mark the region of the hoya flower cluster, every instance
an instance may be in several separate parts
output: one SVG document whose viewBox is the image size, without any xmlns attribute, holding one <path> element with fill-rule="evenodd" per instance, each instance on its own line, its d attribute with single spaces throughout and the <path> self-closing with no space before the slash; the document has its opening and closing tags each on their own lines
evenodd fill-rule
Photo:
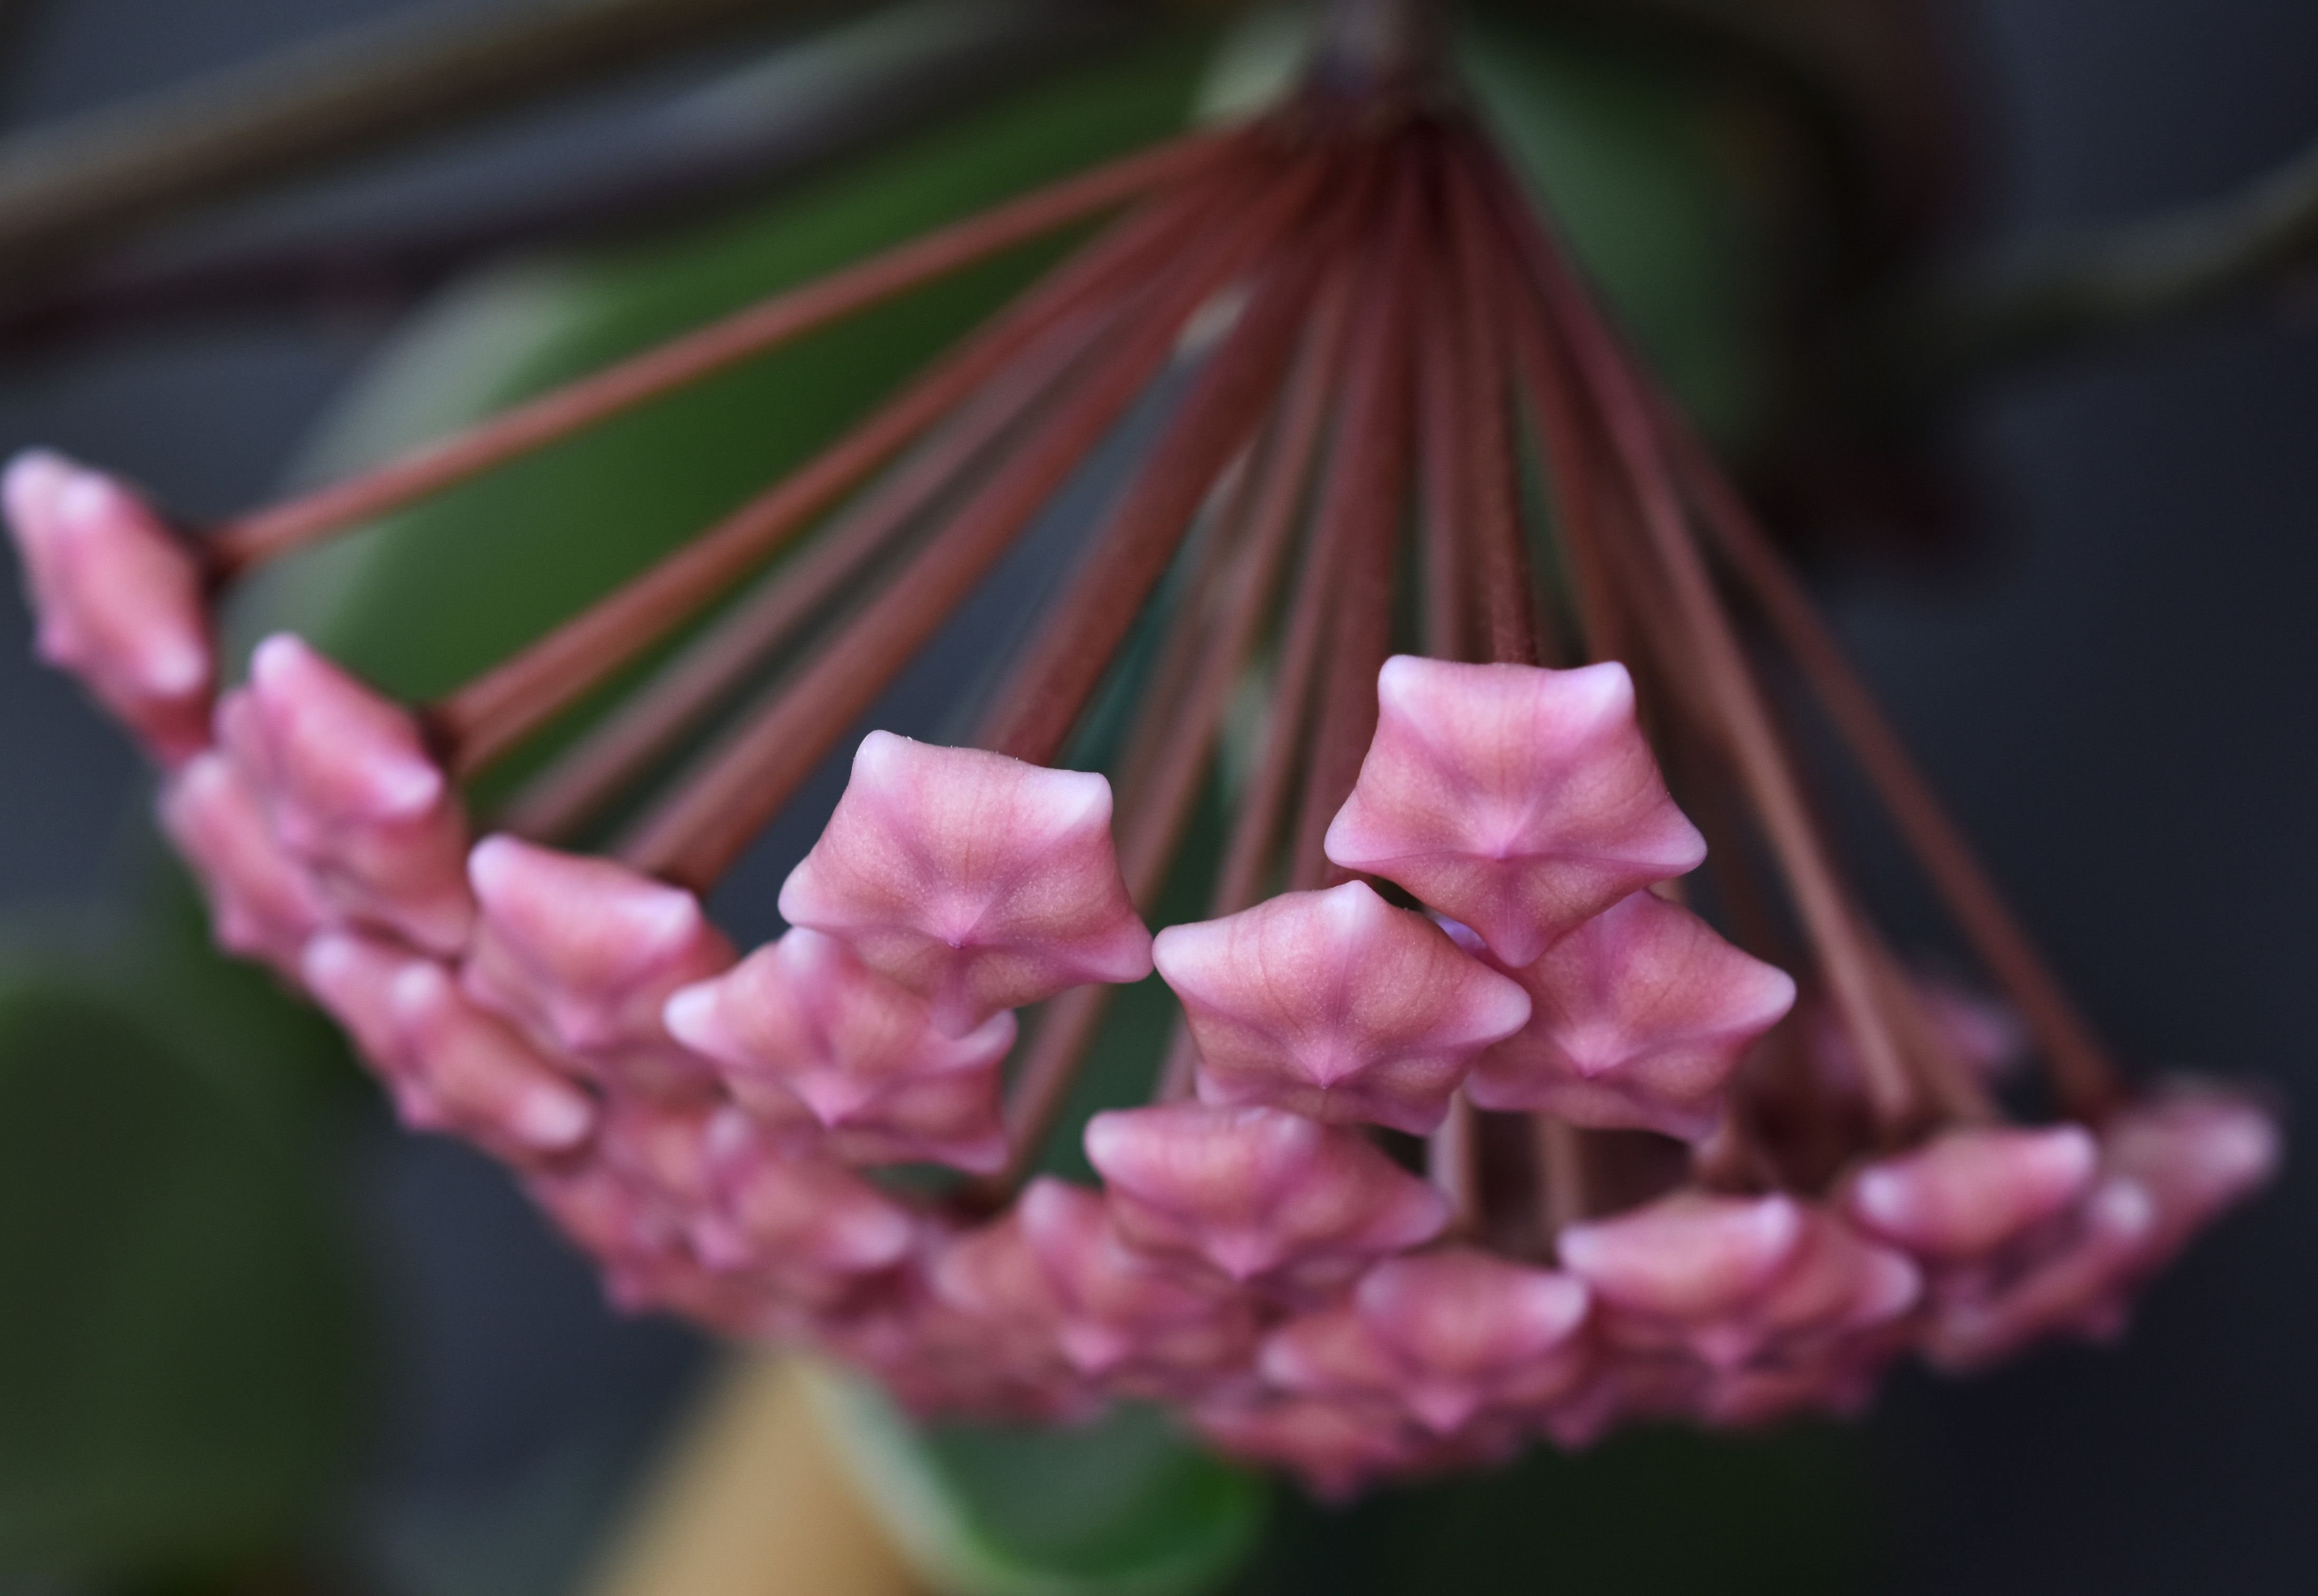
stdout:
<svg viewBox="0 0 2318 1596">
<path fill-rule="evenodd" d="M 1736 1429 L 1859 1406 L 1903 1357 L 1968 1371 L 2049 1338 L 2113 1335 L 2147 1278 L 2276 1165 L 2278 1133 L 2255 1102 L 2212 1085 L 2127 1093 L 1927 798 L 1765 540 L 1614 338 L 1476 128 L 1425 102 L 1297 108 L 1228 135 L 1200 135 L 1004 206 L 373 474 L 213 533 L 185 533 L 112 479 L 43 453 L 10 469 L 6 504 L 50 660 L 76 673 L 163 767 L 160 820 L 206 889 L 220 944 L 270 967 L 343 1024 L 409 1125 L 459 1134 L 508 1164 L 627 1307 L 671 1311 L 741 1339 L 808 1340 L 873 1371 L 918 1410 L 1065 1421 L 1121 1398 L 1166 1403 L 1223 1450 L 1288 1466 L 1325 1493 L 1670 1418 Z M 225 692 L 208 606 L 244 569 L 1000 247 L 1130 199 L 1137 208 L 832 448 L 660 565 L 445 701 L 406 707 L 287 634 L 266 641 Z M 1133 401 L 1173 363 L 1190 370 L 1173 420 L 999 690 L 976 748 L 867 735 L 835 814 L 779 894 L 785 935 L 742 955 L 703 912 L 705 892 Z M 1710 547 L 1807 670 L 2012 1009 L 1907 973 L 1841 883 L 1707 560 Z M 460 784 L 811 528 L 815 539 L 486 827 L 469 818 Z M 1156 974 L 1180 1003 L 1181 1029 L 1148 1094 L 1094 1114 L 1080 1137 L 1098 1187 L 1035 1174 L 1111 988 Z M 557 847 L 832 608 L 843 615 L 607 856 Z M 1148 928 L 1238 694 L 1265 700 L 1202 920 Z M 1172 605 L 1115 777 L 1056 767 L 1140 614 Z M 1549 467 L 1561 590 L 1546 581 L 1516 456 L 1533 428 Z M 2022 1122 L 2005 1109 L 2024 1026 L 2050 1069 L 2060 1117 Z"/>
</svg>

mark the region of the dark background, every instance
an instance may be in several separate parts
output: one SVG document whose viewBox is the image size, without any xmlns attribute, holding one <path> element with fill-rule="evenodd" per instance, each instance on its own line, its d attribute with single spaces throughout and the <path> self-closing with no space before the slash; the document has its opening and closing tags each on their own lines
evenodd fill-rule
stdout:
<svg viewBox="0 0 2318 1596">
<path fill-rule="evenodd" d="M 2166 335 L 1981 396 L 1954 427 L 1986 549 L 1961 571 L 1855 574 L 1835 591 L 1845 628 L 1886 700 L 2088 1008 L 2135 1063 L 2268 1079 L 2293 1102 L 2317 1089 L 2309 1019 L 2318 953 L 2318 748 L 2309 701 L 2318 679 L 2318 289 L 2307 302 Z M 2305 1160 L 2161 1283 L 2121 1349 L 2054 1351 L 1972 1385 L 1905 1381 L 1873 1422 L 1892 1583 L 1932 1592 L 2298 1592 L 2318 1588 L 2317 1185 Z M 392 1291 L 391 1426 L 365 1492 L 367 1531 L 386 1564 L 423 1562 L 446 1546 L 573 1547 L 699 1362 L 681 1331 L 610 1321 L 584 1271 L 555 1248 L 496 1173 L 451 1147 L 382 1133 L 366 1138 L 348 1176 Z M 2318 10 L 2303 0 L 1992 0 L 1954 9 L 1976 64 L 1989 169 L 1978 224 L 1991 241 L 2131 215 L 2225 192 L 2318 137 Z M 188 510 L 217 511 L 263 497 L 318 411 L 358 367 L 383 325 L 353 312 L 340 324 L 238 327 L 0 365 L 0 450 L 44 441 L 158 484 Z M 139 776 L 124 744 L 62 681 L 30 666 L 22 605 L 0 596 L 0 910 L 85 900 L 103 891 Z M 21 126 L 174 82 L 300 37 L 402 8 L 395 0 L 63 0 L 38 10 L 0 76 L 0 117 Z M 651 86 L 545 120 L 506 160 L 578 137 Z"/>
</svg>

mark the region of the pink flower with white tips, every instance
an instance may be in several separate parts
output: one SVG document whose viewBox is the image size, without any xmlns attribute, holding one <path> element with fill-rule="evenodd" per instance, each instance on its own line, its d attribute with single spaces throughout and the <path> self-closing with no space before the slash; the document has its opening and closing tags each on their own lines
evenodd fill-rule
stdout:
<svg viewBox="0 0 2318 1596">
<path fill-rule="evenodd" d="M 2098 1179 L 2080 1204 L 2026 1235 L 1953 1287 L 1927 1337 L 1927 1355 L 1943 1367 L 1966 1373 L 2008 1357 L 2033 1340 L 2058 1332 L 2107 1340 L 2125 1329 L 2134 1289 L 2170 1262 L 2197 1232 L 2269 1180 L 2276 1170 L 2280 1143 L 2274 1119 L 2256 1103 L 2224 1089 L 2175 1083 L 2118 1112 L 2102 1129 Z"/>
<path fill-rule="evenodd" d="M 207 749 L 186 761 L 165 783 L 156 807 L 161 826 L 196 874 L 210 902 L 214 937 L 219 946 L 237 955 L 265 960 L 292 982 L 303 980 L 300 968 L 306 944 L 328 919 L 328 906 L 304 868 L 282 850 L 259 800 L 228 756 Z"/>
<path fill-rule="evenodd" d="M 173 767 L 208 745 L 215 671 L 201 571 L 194 554 L 137 495 L 113 479 L 44 451 L 26 451 L 11 462 L 0 488 L 38 620 L 36 647 L 42 660 L 76 674 L 102 703 L 129 726 L 163 765 Z"/>
<path fill-rule="evenodd" d="M 1117 1233 L 1101 1195 L 1051 1179 L 1040 1179 L 1023 1191 L 1018 1208 L 1020 1233 L 1053 1291 L 1053 1335 L 1074 1369 L 1126 1394 L 1181 1400 L 1208 1394 L 1227 1376 L 1244 1369 L 1256 1345 L 1256 1317 L 1252 1303 L 1217 1279 L 1163 1263 L 1126 1244 Z"/>
<path fill-rule="evenodd" d="M 799 927 L 714 980 L 686 987 L 669 997 L 664 1009 L 668 1029 L 681 1044 L 717 1064 L 739 1099 L 754 1104 L 769 1089 L 793 1096 L 863 1153 L 885 1147 L 892 1158 L 934 1160 L 979 1172 L 1002 1164 L 1006 1146 L 998 1115 L 997 1068 L 1012 1046 L 1017 1026 L 1011 1013 L 998 1014 L 965 1037 L 948 1036 L 933 1027 L 927 1007 L 918 997 L 868 968 L 839 940 Z"/>
<path fill-rule="evenodd" d="M 309 988 L 348 1027 L 388 1079 L 407 1122 L 461 1134 L 508 1161 L 523 1163 L 570 1153 L 588 1142 L 598 1117 L 590 1099 L 512 1031 L 467 1000 L 444 966 L 368 938 L 328 933 L 310 944 L 302 968 Z"/>
<path fill-rule="evenodd" d="M 934 747 L 877 731 L 857 749 L 850 782 L 822 836 L 786 882 L 777 905 L 786 919 L 846 941 L 865 963 L 926 1000 L 937 1027 L 964 1036 L 997 1014 L 1087 982 L 1137 982 L 1151 970 L 1150 936 L 1128 900 L 1111 841 L 1110 784 L 1099 776 L 1039 767 L 980 750 Z"/>
<path fill-rule="evenodd" d="M 1287 893 L 1224 919 L 1168 928 L 1157 939 L 1155 955 L 1163 977 L 1181 1000 L 1201 1060 L 1198 1080 L 1200 1100 L 1218 1107 L 1270 1106 L 1334 1122 L 1368 1121 L 1421 1134 L 1439 1126 L 1451 1095 L 1481 1050 L 1517 1031 L 1530 1017 L 1530 1002 L 1518 985 L 1466 955 L 1425 917 L 1387 905 L 1365 883 L 1348 883 L 1326 892 Z"/>
<path fill-rule="evenodd" d="M 466 865 L 478 909 L 474 934 L 462 968 L 462 983 L 478 1002 L 513 1021 L 540 1043 L 624 1089 L 669 1095 L 699 1095 L 712 1086 L 712 1073 L 703 1060 L 669 1036 L 661 1011 L 671 992 L 724 971 L 735 959 L 731 945 L 707 920 L 694 895 L 607 861 L 563 853 L 497 835 L 476 845 Z"/>
<path fill-rule="evenodd" d="M 427 753 L 411 713 L 369 689 L 293 636 L 279 633 L 262 643 L 252 656 L 248 686 L 228 695 L 218 709 L 219 735 L 244 777 L 262 797 L 277 837 L 288 852 L 307 865 L 337 911 L 350 920 L 383 928 L 431 953 L 453 956 L 465 943 L 474 914 L 463 868 L 464 821 L 449 782 Z"/>
<path fill-rule="evenodd" d="M 2135 1182 L 2152 1198 L 2155 1222 L 2137 1263 L 2145 1274 L 2162 1269 L 2202 1229 L 2274 1179 L 2282 1161 L 2283 1140 L 2276 1117 L 2256 1100 L 2216 1083 L 2171 1080 L 2115 1116 L 2101 1129 L 2104 1170 Z"/>
<path fill-rule="evenodd" d="M 1469 1248 L 1382 1261 L 1362 1277 L 1347 1305 L 1290 1322 L 1267 1339 L 1261 1367 L 1267 1379 L 1289 1391 L 1404 1409 L 1434 1434 L 1453 1435 L 1486 1412 L 1526 1413 L 1544 1409 L 1568 1394 L 1586 1370 L 1587 1352 L 1581 1334 L 1591 1305 L 1586 1287 L 1570 1276 L 1505 1261 Z"/>
<path fill-rule="evenodd" d="M 1530 1021 L 1520 1033 L 1481 1055 L 1468 1087 L 1474 1103 L 1486 1109 L 1544 1111 L 1588 1127 L 1650 1129 L 1694 1141 L 1710 1133 L 1723 1116 L 1723 1085 L 1752 1044 L 1788 1012 L 1797 990 L 1791 976 L 1732 947 L 1695 915 L 1645 892 L 1634 893 L 1575 929 L 1515 976 L 1532 1000 Z"/>
<path fill-rule="evenodd" d="M 1557 937 L 1639 889 L 1693 870 L 1704 859 L 1704 841 L 1675 805 L 1635 719 L 1632 682 L 1622 666 L 1609 662 L 1566 671 L 1509 664 L 1471 665 L 1400 655 L 1385 663 L 1379 678 L 1379 722 L 1355 787 L 1325 836 L 1327 857 L 1343 868 L 1384 876 L 1475 931 L 1507 966 L 1528 965 Z"/>
<path fill-rule="evenodd" d="M 854 1280 L 892 1268 L 910 1253 L 917 1229 L 909 1211 L 836 1161 L 813 1155 L 764 1136 L 745 1115 L 729 1107 L 709 1120 L 704 1145 L 717 1214 L 741 1244 L 742 1255 L 724 1261 L 768 1274 L 798 1296 L 822 1301 Z"/>
<path fill-rule="evenodd" d="M 1912 1308 L 1922 1291 L 1920 1275 L 1901 1253 L 1858 1239 L 1832 1216 L 1783 1195 L 1747 1198 L 1685 1191 L 1613 1218 L 1569 1227 L 1559 1240 L 1564 1266 L 1591 1285 L 1604 1305 L 1604 1325 L 1613 1342 L 1642 1350 L 1685 1351 L 1718 1370 L 1737 1369 L 1762 1358 L 1792 1360 L 1826 1354 L 1847 1338 L 1889 1323 Z"/>
<path fill-rule="evenodd" d="M 1843 1199 L 1850 1217 L 1865 1231 L 1910 1253 L 1935 1269 L 1936 1287 L 1949 1274 L 1989 1263 L 2006 1248 L 2048 1220 L 2073 1207 L 2092 1186 L 2099 1153 L 2093 1135 L 2080 1125 L 2063 1125 L 2043 1128 L 1970 1125 L 1952 1129 L 1909 1152 L 1866 1166 L 1847 1182 Z"/>
<path fill-rule="evenodd" d="M 1157 1254 L 1203 1260 L 1237 1281 L 1277 1281 L 1292 1288 L 1339 1282 L 1377 1259 L 1422 1244 L 1439 1233 L 1449 1217 L 1449 1202 L 1438 1189 L 1407 1173 L 1358 1133 L 1268 1107 L 1220 1108 L 1197 1104 L 1172 1104 L 1097 1115 L 1087 1125 L 1085 1152 L 1107 1182 L 1114 1220 L 1129 1243 Z"/>
</svg>

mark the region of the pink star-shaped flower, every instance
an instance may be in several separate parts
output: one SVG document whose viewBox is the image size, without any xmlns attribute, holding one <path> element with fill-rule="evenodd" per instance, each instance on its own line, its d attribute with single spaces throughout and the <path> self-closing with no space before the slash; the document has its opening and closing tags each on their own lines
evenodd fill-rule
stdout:
<svg viewBox="0 0 2318 1596">
<path fill-rule="evenodd" d="M 607 1083 L 653 1095 L 697 1096 L 714 1084 L 706 1062 L 669 1035 L 661 1012 L 671 992 L 729 969 L 735 956 L 729 942 L 707 920 L 694 895 L 605 859 L 567 854 L 496 835 L 475 846 L 466 866 L 477 906 L 475 933 L 462 967 L 462 980 L 472 997 Z"/>
<path fill-rule="evenodd" d="M 1487 1109 L 1546 1112 L 1583 1126 L 1649 1129 L 1694 1141 L 1708 1134 L 1722 1118 L 1724 1084 L 1753 1043 L 1788 1012 L 1797 991 L 1789 975 L 1732 947 L 1697 917 L 1644 891 L 1629 896 L 1569 933 L 1515 975 L 1532 1002 L 1528 1026 L 1479 1057 L 1467 1088 L 1474 1104 Z"/>
<path fill-rule="evenodd" d="M 842 942 L 798 927 L 717 978 L 677 991 L 664 1005 L 668 1030 L 688 1048 L 716 1063 L 738 1095 L 750 1101 L 766 1082 L 804 1102 L 823 1126 L 844 1134 L 858 1153 L 939 1161 L 981 1173 L 1002 1166 L 1007 1152 L 998 1105 L 998 1067 L 1013 1045 L 1016 1025 L 1011 1013 L 1000 1013 L 964 1038 L 946 1036 L 933 1026 L 927 1006 L 912 993 L 867 967 Z"/>
<path fill-rule="evenodd" d="M 193 554 L 137 495 L 112 479 L 43 451 L 26 451 L 11 462 L 0 488 L 38 620 L 36 648 L 44 661 L 76 674 L 102 703 L 129 726 L 165 766 L 174 767 L 208 745 L 215 671 L 201 571 Z"/>
<path fill-rule="evenodd" d="M 1846 1211 L 1861 1228 L 1942 1270 L 1987 1260 L 2040 1224 L 2080 1202 L 2095 1179 L 2098 1153 L 2094 1137 L 2080 1125 L 2063 1125 L 2044 1128 L 1972 1125 L 1950 1129 L 1911 1152 L 1869 1165 L 1852 1176 L 1842 1193 Z"/>
<path fill-rule="evenodd" d="M 1439 1125 L 1451 1095 L 1481 1050 L 1517 1031 L 1529 1017 L 1529 1000 L 1516 983 L 1461 952 L 1424 916 L 1392 908 L 1362 883 L 1348 883 L 1325 892 L 1289 892 L 1224 919 L 1168 928 L 1157 938 L 1155 955 L 1163 977 L 1181 1000 L 1201 1059 L 1197 1082 L 1201 1101 L 1220 1107 L 1259 1105 L 1283 1107 L 1330 1122 L 1369 1121 L 1422 1134 Z"/>
<path fill-rule="evenodd" d="M 1041 1178 L 1026 1189 L 1017 1203 L 1020 1234 L 1051 1288 L 1056 1343 L 1075 1370 L 1123 1394 L 1181 1401 L 1206 1395 L 1225 1378 L 1245 1369 L 1256 1346 L 1256 1321 L 1253 1305 L 1244 1295 L 1205 1275 L 1169 1265 L 1126 1244 L 1118 1235 L 1101 1195 L 1054 1179 Z"/>
<path fill-rule="evenodd" d="M 704 1143 L 709 1179 L 718 1215 L 743 1242 L 750 1269 L 769 1274 L 803 1297 L 824 1298 L 834 1286 L 893 1267 L 911 1252 L 916 1225 L 908 1210 L 834 1160 L 805 1153 L 761 1135 L 745 1113 L 728 1107 L 709 1120 Z"/>
<path fill-rule="evenodd" d="M 1150 937 L 1128 900 L 1111 841 L 1110 785 L 1101 776 L 1047 769 L 980 750 L 933 747 L 880 731 L 868 734 L 856 753 L 850 782 L 825 831 L 783 886 L 778 909 L 787 920 L 843 939 L 868 964 L 926 1000 L 937 1027 L 954 1036 L 970 1034 L 994 1015 L 1087 982 L 1136 982 L 1151 972 Z"/>
<path fill-rule="evenodd" d="M 1443 1194 L 1405 1171 L 1360 1134 L 1268 1107 L 1219 1108 L 1199 1104 L 1171 1104 L 1095 1115 L 1083 1140 L 1090 1161 L 1106 1180 L 1114 1220 L 1129 1243 L 1157 1254 L 1203 1259 L 1236 1281 L 1281 1278 L 1290 1285 L 1341 1280 L 1378 1258 L 1419 1245 L 1439 1233 L 1450 1214 Z"/>
<path fill-rule="evenodd" d="M 1749 1198 L 1679 1192 L 1615 1217 L 1569 1227 L 1559 1240 L 1564 1266 L 1588 1283 L 1605 1305 L 1604 1326 L 1613 1340 L 1645 1350 L 1683 1349 L 1718 1370 L 1739 1367 L 1759 1358 L 1808 1356 L 1908 1312 L 1920 1296 L 1921 1278 L 1902 1254 L 1858 1239 L 1831 1215 L 1783 1195 Z"/>
<path fill-rule="evenodd" d="M 329 908 L 305 869 L 281 848 L 258 798 L 225 754 L 211 749 L 194 755 L 169 776 L 156 806 L 161 826 L 198 878 L 209 901 L 214 938 L 220 947 L 238 956 L 264 960 L 292 982 L 301 982 L 301 963 L 306 944 L 328 920 Z"/>
<path fill-rule="evenodd" d="M 283 847 L 306 865 L 338 912 L 353 921 L 386 929 L 423 950 L 448 956 L 463 947 L 474 914 L 463 869 L 465 823 L 448 781 L 427 752 L 414 718 L 286 633 L 262 642 L 252 657 L 248 686 L 227 696 L 218 708 L 218 732 L 243 776 L 260 795 Z"/>
<path fill-rule="evenodd" d="M 1509 1262 L 1469 1248 L 1385 1260 L 1363 1276 L 1347 1305 L 1290 1322 L 1267 1339 L 1261 1366 L 1266 1377 L 1289 1391 L 1403 1408 L 1436 1435 L 1456 1434 L 1486 1411 L 1525 1412 L 1544 1408 L 1568 1394 L 1586 1369 L 1583 1327 L 1590 1306 L 1587 1287 L 1570 1276 Z"/>
<path fill-rule="evenodd" d="M 1325 835 L 1326 856 L 1343 868 L 1383 876 L 1475 931 L 1507 966 L 1529 965 L 1558 937 L 1640 888 L 1694 870 L 1705 857 L 1703 838 L 1675 805 L 1635 719 L 1632 684 L 1623 667 L 1610 662 L 1564 671 L 1514 665 L 1472 665 L 1403 656 L 1387 661 L 1379 677 L 1379 726 L 1354 789 Z"/>
<path fill-rule="evenodd" d="M 308 989 L 342 1023 L 387 1079 L 408 1124 L 463 1135 L 503 1160 L 520 1164 L 571 1152 L 589 1140 L 598 1116 L 589 1098 L 508 1028 L 466 1000 L 445 967 L 373 938 L 329 932 L 309 942 L 301 969 Z"/>
</svg>

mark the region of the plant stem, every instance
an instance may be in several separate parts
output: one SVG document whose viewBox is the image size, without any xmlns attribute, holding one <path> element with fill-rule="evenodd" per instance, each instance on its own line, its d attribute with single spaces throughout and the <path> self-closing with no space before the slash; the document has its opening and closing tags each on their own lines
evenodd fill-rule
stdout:
<svg viewBox="0 0 2318 1596">
<path fill-rule="evenodd" d="M 833 0 L 555 0 L 544 4 L 439 6 L 418 16 L 346 31 L 130 104 L 0 140 L 0 256 L 8 279 L 18 280 L 147 224 L 405 139 L 431 134 L 596 79 L 617 76 L 715 37 L 830 15 Z"/>
<path fill-rule="evenodd" d="M 477 262 L 512 249 L 597 243 L 687 223 L 719 208 L 778 194 L 872 148 L 1122 38 L 1127 13 L 1047 0 L 965 5 L 930 29 L 917 8 L 788 50 L 709 85 L 645 122 L 618 151 L 588 148 L 556 173 L 521 186 L 389 208 L 376 218 L 290 228 L 259 221 L 157 252 L 139 244 L 90 261 L 42 292 L 0 306 L 0 348 L 23 352 L 238 316 L 271 319 L 302 314 L 343 315 L 350 306 L 374 316 L 402 309 Z"/>
<path fill-rule="evenodd" d="M 757 304 L 593 375 L 562 387 L 441 442 L 421 447 L 376 469 L 234 522 L 217 532 L 209 548 L 211 567 L 221 579 L 314 540 L 413 503 L 621 413 L 759 355 L 822 326 L 1168 184 L 1188 178 L 1239 146 L 1229 135 L 1195 133 L 1064 180 Z"/>
<path fill-rule="evenodd" d="M 1355 784 L 1377 724 L 1377 677 L 1390 651 L 1396 546 L 1405 518 L 1414 462 L 1410 385 L 1424 235 L 1420 172 L 1415 160 L 1403 154 L 1391 175 L 1389 212 L 1373 253 L 1361 314 L 1363 331 L 1347 372 L 1343 429 L 1315 514 L 1334 540 L 1326 569 L 1336 591 L 1326 669 L 1319 681 L 1316 721 L 1289 867 L 1291 891 L 1328 885 L 1351 878 L 1324 856 L 1325 831 Z"/>
<path fill-rule="evenodd" d="M 1177 252 L 1177 263 L 1150 305 L 1132 310 L 1125 336 L 1047 428 L 984 487 L 900 576 L 670 800 L 641 825 L 620 850 L 629 865 L 699 891 L 711 886 L 955 605 L 995 563 L 1025 523 L 1065 480 L 1160 369 L 1190 313 L 1280 238 L 1306 211 L 1330 174 L 1326 161 L 1303 158 L 1253 202 L 1226 209 L 1211 231 Z"/>
<path fill-rule="evenodd" d="M 816 457 L 690 543 L 439 703 L 430 718 L 458 770 L 471 772 L 519 742 L 640 650 L 724 591 L 909 444 L 912 439 L 1017 359 L 1052 327 L 1079 313 L 1163 256 L 1175 229 L 1213 194 L 1205 185 L 1135 214 L 1029 290 L 1013 306 Z"/>
<path fill-rule="evenodd" d="M 1919 290 L 1885 315 L 1865 341 L 1873 360 L 1864 363 L 1862 381 L 1898 397 L 1903 408 L 2008 370 L 2051 361 L 2260 294 L 2282 291 L 2318 273 L 2318 146 L 2313 146 L 2228 198 L 2034 249 L 2006 264 L 1960 272 Z"/>
<path fill-rule="evenodd" d="M 1811 687 L 1949 911 L 2029 1026 L 2055 1072 L 2062 1096 L 2072 1113 L 2097 1121 L 2118 1102 L 2123 1091 L 2113 1063 L 2014 916 L 1802 587 L 1695 435 L 1662 402 L 1658 414 L 1677 468 L 1726 563 L 1745 586 Z"/>
<path fill-rule="evenodd" d="M 1746 785 L 1783 871 L 1862 1062 L 1862 1071 L 1880 1127 L 1893 1139 L 1910 1129 L 1918 1110 L 1904 1062 L 1891 1029 L 1863 928 L 1836 875 L 1738 640 L 1718 599 L 1692 534 L 1640 381 L 1575 273 L 1507 174 L 1489 167 L 1501 208 L 1601 416 L 1658 566 Z"/>
<path fill-rule="evenodd" d="M 536 776 L 512 800 L 501 819 L 506 829 L 540 841 L 564 837 L 606 807 L 766 660 L 826 619 L 832 605 L 900 543 L 934 506 L 973 477 L 975 467 L 1056 392 L 1057 386 L 1115 324 L 1116 317 L 1089 314 L 1056 327 L 1011 372 L 1002 373 L 944 430 L 882 486 L 818 537 L 793 566 L 778 568 L 749 596 Z"/>
</svg>

